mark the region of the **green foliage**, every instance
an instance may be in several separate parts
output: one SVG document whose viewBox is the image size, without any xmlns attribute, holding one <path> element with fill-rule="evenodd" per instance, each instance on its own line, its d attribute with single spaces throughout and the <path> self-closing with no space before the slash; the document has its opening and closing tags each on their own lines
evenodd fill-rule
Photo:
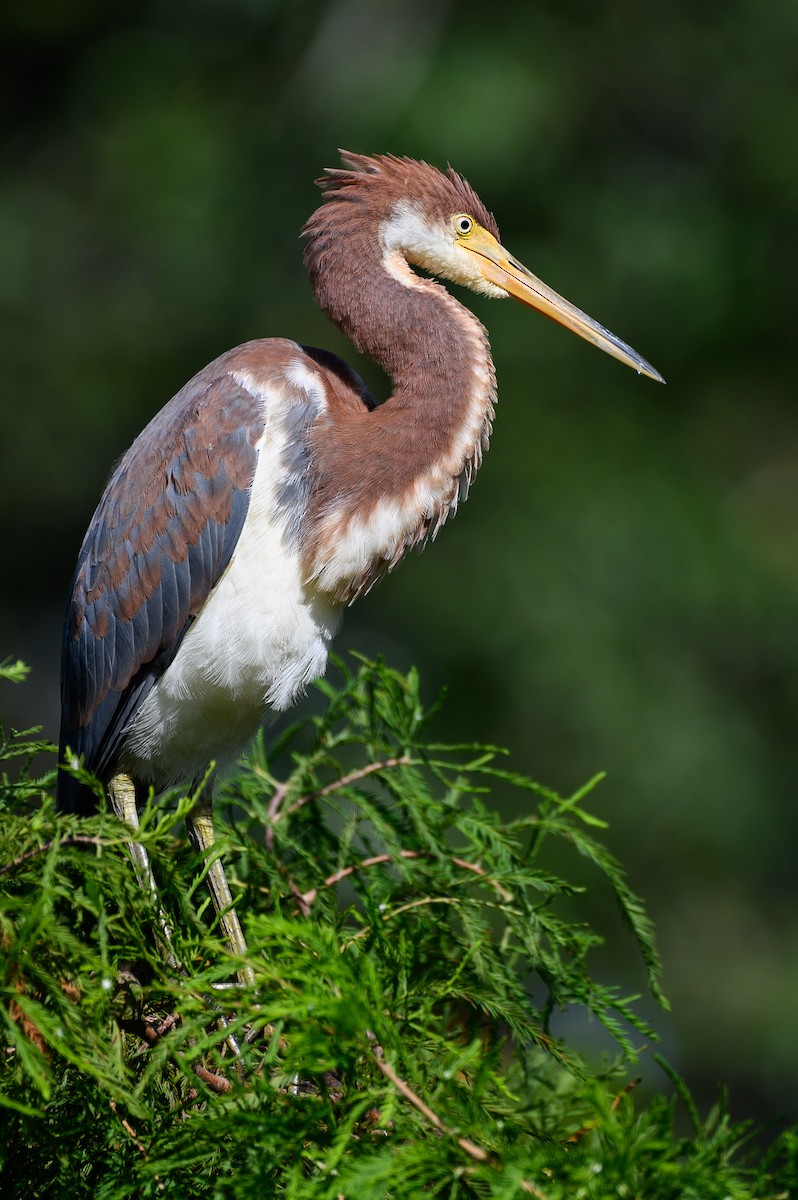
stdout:
<svg viewBox="0 0 798 1200">
<path fill-rule="evenodd" d="M 566 799 L 498 766 L 498 751 L 430 742 L 418 679 L 367 661 L 336 688 L 325 683 L 326 710 L 255 750 L 221 797 L 228 816 L 221 845 L 249 944 L 253 986 L 233 985 L 236 966 L 214 930 L 202 881 L 203 864 L 192 859 L 178 828 L 191 800 L 147 805 L 140 831 L 160 885 L 157 899 L 139 889 L 124 852 L 127 832 L 107 811 L 85 821 L 54 816 L 50 778 L 32 780 L 29 760 L 42 746 L 27 735 L 2 741 L 2 756 L 21 763 L 15 780 L 2 776 L 3 825 L 0 852 L 0 995 L 5 1051 L 0 1069 L 2 1195 L 118 1198 L 134 1196 L 344 1198 L 479 1197 L 787 1197 L 798 1183 L 798 1137 L 786 1132 L 763 1154 L 720 1105 L 703 1121 L 679 1079 L 675 1098 L 638 1103 L 630 1070 L 641 1037 L 653 1037 L 630 998 L 595 978 L 591 956 L 602 939 L 590 922 L 590 893 L 563 876 L 558 848 L 584 856 L 611 888 L 642 955 L 650 988 L 657 998 L 659 965 L 650 924 L 615 860 L 594 837 L 604 823 L 585 807 L 589 787 Z M 579 1007 L 609 1030 L 618 1046 L 617 1061 L 591 1065 L 557 1030 L 558 1014 Z M 496 786 L 523 792 L 525 816 L 502 822 L 489 804 Z M 682 1101 L 693 1123 L 688 1137 L 674 1132 L 675 1105 Z M 171 966 L 162 943 L 165 925 L 171 929 Z"/>
<path fill-rule="evenodd" d="M 345 625 L 342 638 L 419 662 L 424 678 L 453 684 L 439 739 L 479 738 L 512 746 L 514 767 L 569 792 L 601 765 L 613 775 L 601 812 L 612 815 L 612 841 L 669 946 L 667 990 L 677 1012 L 673 1033 L 705 1095 L 721 1073 L 769 1115 L 798 1107 L 798 1037 L 749 1017 L 765 994 L 773 1011 L 794 1009 L 798 992 L 795 741 L 798 718 L 798 425 L 795 314 L 798 190 L 798 3 L 506 0 L 500 5 L 424 0 L 176 0 L 156 3 L 12 0 L 0 6 L 5 93 L 0 214 L 3 393 L 0 409 L 0 506 L 4 519 L 0 622 L 8 644 L 34 664 L 33 680 L 5 703 L 19 726 L 56 720 L 57 634 L 76 553 L 111 466 L 157 409 L 206 362 L 247 338 L 285 336 L 342 353 L 381 398 L 388 384 L 313 305 L 297 233 L 320 199 L 312 180 L 337 161 L 336 147 L 411 155 L 462 170 L 497 217 L 507 247 L 542 278 L 645 354 L 669 380 L 659 389 L 526 309 L 458 293 L 489 328 L 501 398 L 491 448 L 467 506 L 423 558 L 409 561 Z"/>
</svg>

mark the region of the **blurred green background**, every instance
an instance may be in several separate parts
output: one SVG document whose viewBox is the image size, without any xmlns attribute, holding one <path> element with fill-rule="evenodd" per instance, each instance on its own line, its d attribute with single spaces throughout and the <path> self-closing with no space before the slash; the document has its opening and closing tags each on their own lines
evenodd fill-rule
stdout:
<svg viewBox="0 0 798 1200">
<path fill-rule="evenodd" d="M 584 0 L 482 4 L 436 0 L 306 2 L 9 0 L 1 10 L 3 131 L 0 244 L 4 393 L 0 407 L 0 487 L 3 539 L 0 655 L 22 656 L 36 668 L 30 685 L 4 692 L 0 706 L 16 725 L 42 721 L 56 735 L 59 628 L 72 563 L 111 464 L 149 418 L 196 370 L 225 349 L 254 336 L 285 335 L 334 349 L 355 363 L 380 396 L 387 386 L 314 308 L 301 262 L 300 226 L 318 202 L 313 180 L 341 147 L 452 161 L 497 215 L 505 244 L 547 282 L 624 337 L 665 374 L 666 389 L 645 380 L 521 307 L 467 297 L 491 332 L 501 398 L 492 448 L 466 508 L 425 555 L 415 557 L 353 610 L 338 646 L 383 652 L 394 665 L 420 664 L 430 697 L 449 685 L 439 736 L 490 740 L 511 747 L 514 765 L 565 792 L 606 769 L 594 806 L 611 822 L 610 840 L 658 924 L 673 1018 L 658 1018 L 667 1054 L 703 1096 L 726 1080 L 736 1115 L 795 1113 L 798 1082 L 798 882 L 796 878 L 795 731 L 798 708 L 798 413 L 796 409 L 795 279 L 798 275 L 798 8 L 793 0 L 594 4 Z M 633 953 L 622 936 L 609 948 L 607 968 L 642 984 Z"/>
</svg>

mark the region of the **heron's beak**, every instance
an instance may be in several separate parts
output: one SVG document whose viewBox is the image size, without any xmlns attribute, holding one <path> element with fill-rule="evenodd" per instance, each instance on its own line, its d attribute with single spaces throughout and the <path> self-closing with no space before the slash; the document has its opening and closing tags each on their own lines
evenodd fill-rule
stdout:
<svg viewBox="0 0 798 1200">
<path fill-rule="evenodd" d="M 487 230 L 478 227 L 467 241 L 460 242 L 462 246 L 478 257 L 480 270 L 485 279 L 522 303 L 538 310 L 620 361 L 654 380 L 665 383 L 663 377 L 640 355 L 615 335 L 551 289 L 512 256 Z"/>
</svg>

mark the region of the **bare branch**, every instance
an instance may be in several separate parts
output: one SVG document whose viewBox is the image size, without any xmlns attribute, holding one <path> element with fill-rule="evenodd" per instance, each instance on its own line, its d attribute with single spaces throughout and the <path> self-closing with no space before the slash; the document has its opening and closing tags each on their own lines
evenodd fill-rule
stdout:
<svg viewBox="0 0 798 1200">
<path fill-rule="evenodd" d="M 92 836 L 76 834 L 58 839 L 52 839 L 25 852 L 13 860 L 0 866 L 0 875 L 8 873 L 32 859 L 47 852 L 55 845 L 66 847 L 74 845 L 89 845 L 97 847 L 103 847 L 109 844 L 108 839 Z"/>
<path fill-rule="evenodd" d="M 197 1077 L 216 1093 L 222 1095 L 227 1093 L 231 1090 L 232 1086 L 231 1082 L 226 1078 L 207 1069 L 199 1064 L 192 1064 L 192 1070 Z"/>
<path fill-rule="evenodd" d="M 367 858 L 336 871 L 324 880 L 321 887 L 332 887 L 347 877 L 367 868 L 391 862 L 398 858 L 409 860 L 423 859 L 434 860 L 437 856 L 419 851 L 402 850 L 395 855 L 385 853 Z M 513 900 L 512 894 L 497 881 L 489 877 L 482 867 L 478 864 L 453 856 L 450 861 L 462 869 L 467 870 L 483 878 L 493 887 L 500 899 L 507 903 Z M 318 895 L 319 888 L 313 888 L 302 894 L 292 886 L 294 894 L 299 903 L 302 914 L 306 916 Z"/>
<path fill-rule="evenodd" d="M 283 816 L 291 815 L 313 799 L 327 796 L 376 772 L 404 765 L 411 765 L 413 760 L 408 754 L 368 764 L 349 773 L 313 792 L 306 793 L 284 809 L 280 808 L 288 789 L 285 783 L 278 784 L 269 806 L 268 813 L 273 828 Z"/>
<path fill-rule="evenodd" d="M 267 813 L 269 824 L 266 830 L 266 844 L 270 852 L 273 848 L 274 832 L 274 826 L 280 818 L 280 809 L 288 790 L 288 784 L 285 782 L 280 782 L 276 787 L 273 795 L 270 801 Z"/>
<path fill-rule="evenodd" d="M 624 1095 L 628 1094 L 636 1088 L 642 1081 L 642 1077 L 640 1076 L 629 1081 L 615 1096 L 610 1105 L 611 1111 L 616 1111 Z M 579 1128 L 567 1138 L 568 1143 L 572 1144 L 576 1144 L 586 1135 L 598 1127 L 598 1120 L 592 1120 L 585 1125 Z"/>
<path fill-rule="evenodd" d="M 147 1157 L 147 1150 L 126 1118 L 120 1115 L 117 1104 L 113 1099 L 109 1099 L 109 1106 L 111 1110 L 118 1119 L 123 1128 L 128 1135 L 139 1152 L 145 1157 Z"/>
<path fill-rule="evenodd" d="M 439 1131 L 455 1138 L 458 1144 L 470 1157 L 480 1162 L 489 1162 L 489 1156 L 487 1152 L 468 1139 L 459 1136 L 443 1122 L 441 1118 L 419 1097 L 385 1060 L 383 1050 L 372 1031 L 367 1031 L 367 1036 L 372 1044 L 374 1057 L 381 1072 L 393 1085 L 400 1094 L 423 1115 Z"/>
</svg>

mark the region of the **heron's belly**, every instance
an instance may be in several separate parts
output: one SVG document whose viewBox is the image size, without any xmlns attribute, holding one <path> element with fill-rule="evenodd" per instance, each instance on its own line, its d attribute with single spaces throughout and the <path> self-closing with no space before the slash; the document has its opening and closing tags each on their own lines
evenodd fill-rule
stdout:
<svg viewBox="0 0 798 1200">
<path fill-rule="evenodd" d="M 309 683 L 325 672 L 329 643 L 340 622 L 340 612 L 318 595 L 269 590 L 267 597 L 252 596 L 253 587 L 240 588 L 234 562 L 185 637 L 175 659 L 150 692 L 134 719 L 125 747 L 124 761 L 135 777 L 161 786 L 202 776 L 213 759 L 221 768 L 238 756 L 270 713 L 286 710 Z"/>
</svg>

